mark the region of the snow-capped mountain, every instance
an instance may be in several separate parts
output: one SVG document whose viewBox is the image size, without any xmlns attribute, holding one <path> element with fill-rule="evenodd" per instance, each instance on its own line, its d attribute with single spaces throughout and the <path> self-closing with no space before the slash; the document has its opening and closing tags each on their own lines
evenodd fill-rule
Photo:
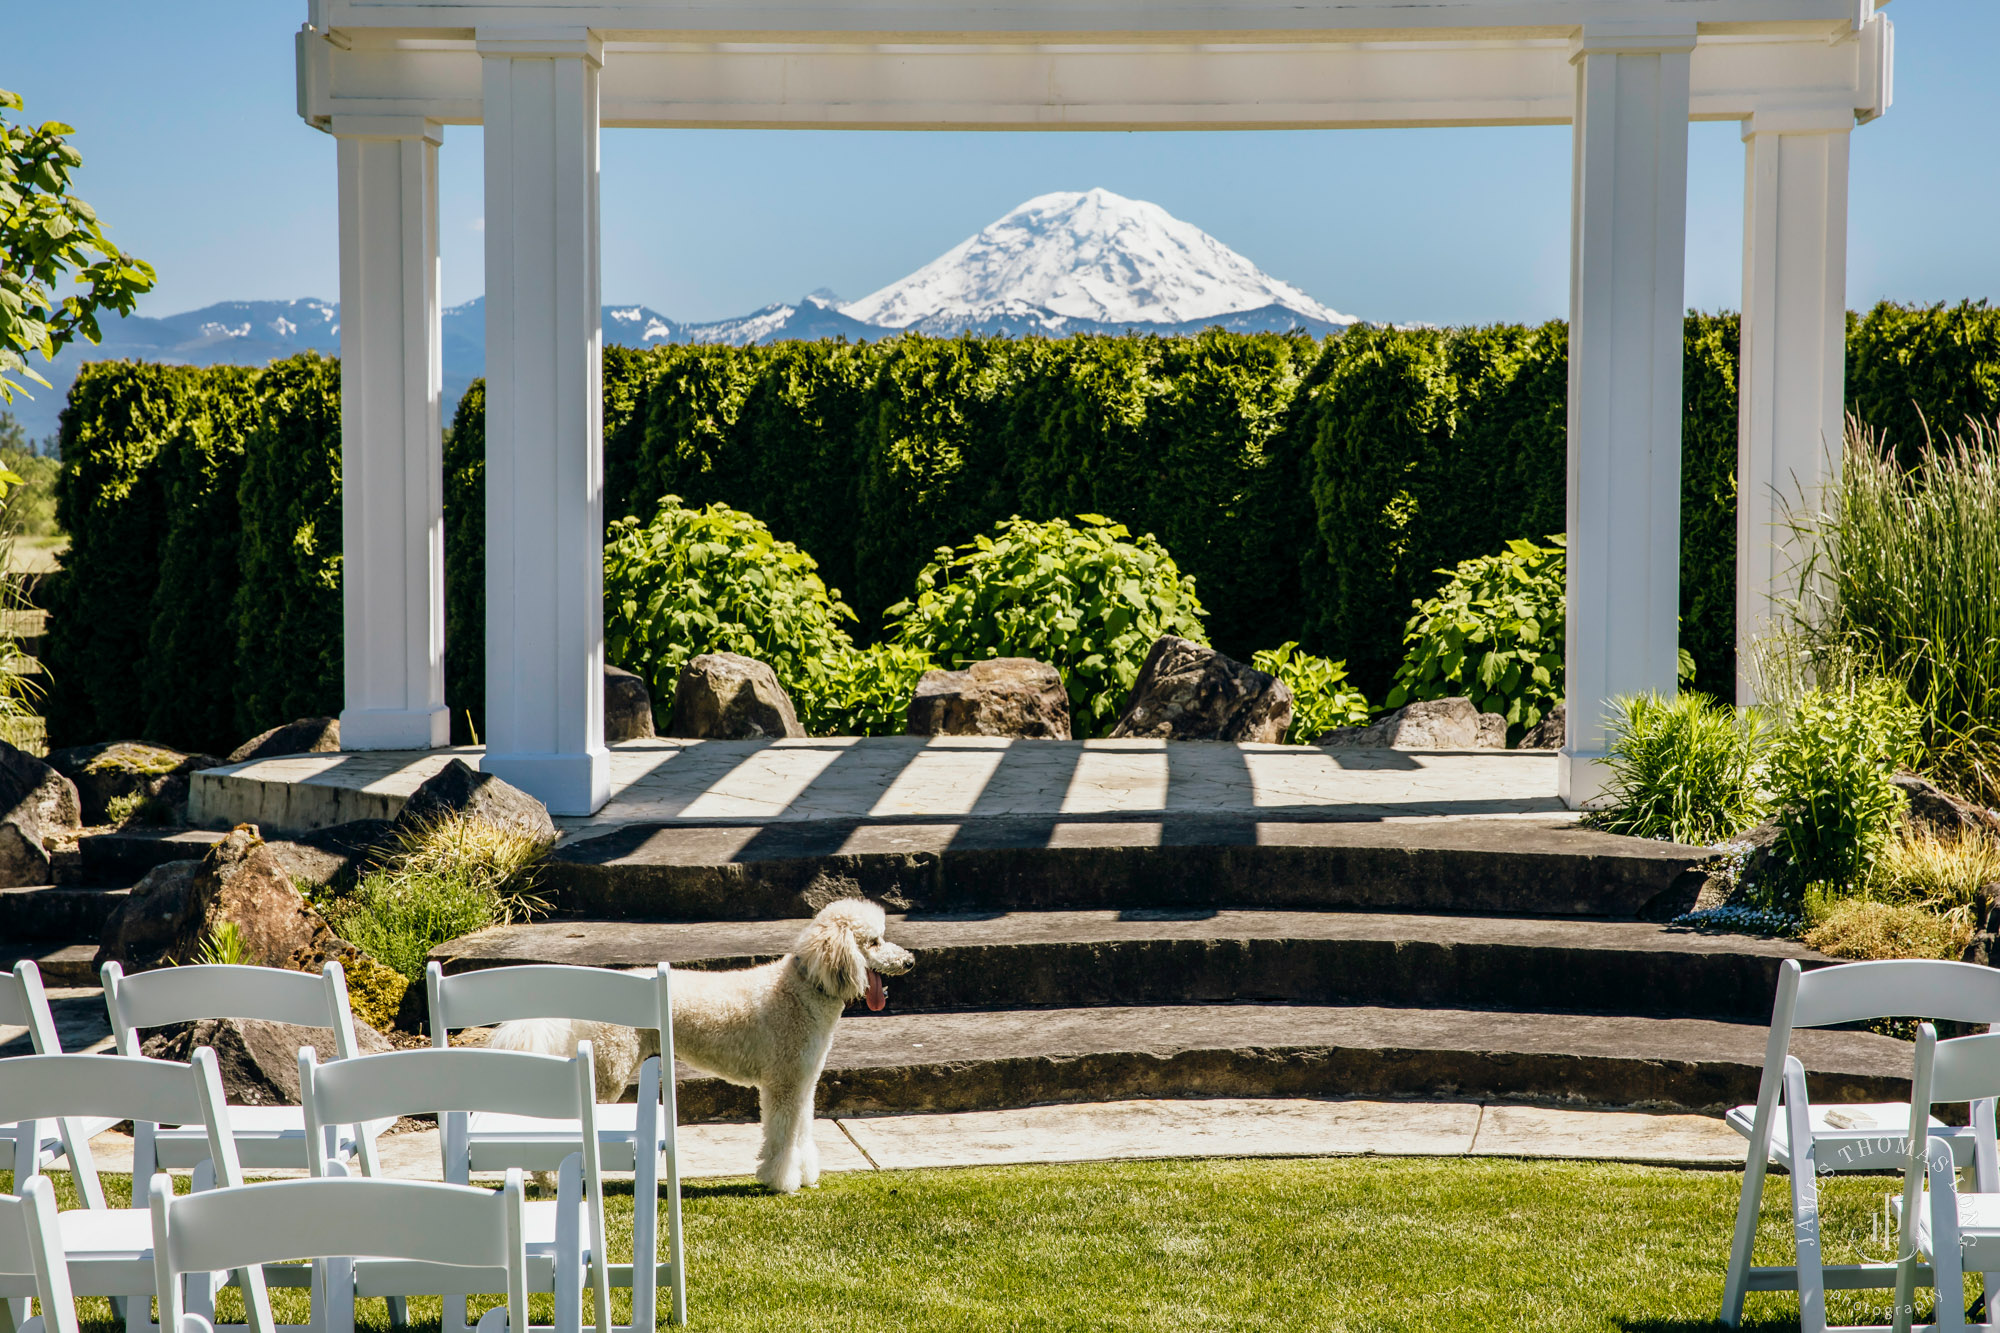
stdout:
<svg viewBox="0 0 2000 1333">
<path fill-rule="evenodd" d="M 1071 333 L 1193 334 L 1212 326 L 1242 332 L 1302 330 L 1316 335 L 1337 332 L 1356 321 L 1265 272 L 1220 241 L 1152 203 L 1097 190 L 1045 194 L 1028 201 L 909 276 L 848 304 L 821 290 L 792 303 L 775 303 L 740 318 L 691 324 L 678 322 L 642 305 L 604 306 L 601 323 L 605 344 L 644 347 L 667 342 L 753 344 L 838 338 L 860 341 L 910 330 L 945 336 L 960 334 L 1058 336 Z M 171 317 L 104 320 L 104 344 L 71 346 L 44 373 L 54 386 L 7 406 L 33 438 L 53 434 L 69 386 L 83 361 L 128 358 L 172 363 L 258 365 L 308 349 L 338 354 L 338 303 L 309 300 L 223 302 Z M 442 311 L 444 416 L 484 367 L 484 299 L 480 298 Z"/>
<path fill-rule="evenodd" d="M 937 333 L 976 329 L 1060 333 L 1082 328 L 1164 327 L 1212 322 L 1222 317 L 1275 308 L 1316 326 L 1343 326 L 1355 320 L 1318 302 L 1297 287 L 1268 276 L 1238 252 L 1153 203 L 1096 190 L 1047 194 L 1031 199 L 912 274 L 841 308 L 846 315 L 868 324 Z"/>
</svg>

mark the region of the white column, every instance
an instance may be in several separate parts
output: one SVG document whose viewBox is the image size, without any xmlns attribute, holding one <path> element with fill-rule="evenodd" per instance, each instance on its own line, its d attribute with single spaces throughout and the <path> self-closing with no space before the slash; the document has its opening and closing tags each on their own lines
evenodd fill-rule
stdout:
<svg viewBox="0 0 2000 1333">
<path fill-rule="evenodd" d="M 1752 642 L 1782 617 L 1782 600 L 1796 595 L 1798 552 L 1786 526 L 1788 510 L 1818 505 L 1822 489 L 1839 478 L 1843 424 L 1848 147 L 1854 116 L 1851 107 L 1837 106 L 1821 110 L 1760 111 L 1744 122 L 1746 170 L 1737 511 L 1737 702 L 1754 703 Z"/>
<path fill-rule="evenodd" d="M 1577 81 L 1574 120 L 1570 339 L 1568 373 L 1566 743 L 1559 757 L 1560 794 L 1572 809 L 1593 803 L 1603 794 L 1607 702 L 1615 696 L 1652 691 L 1671 694 L 1676 688 L 1683 333 L 1683 289 L 1689 72 L 1695 30 L 1692 23 L 1671 26 L 1586 25 L 1572 48 Z"/>
<path fill-rule="evenodd" d="M 588 814 L 608 800 L 608 757 L 602 725 L 602 500 L 598 162 L 600 41 L 585 29 L 482 29 L 486 271 L 487 753 L 482 767 L 539 798 L 556 814 Z"/>
<path fill-rule="evenodd" d="M 340 219 L 343 569 L 345 705 L 341 717 L 342 746 L 349 750 L 431 748 L 449 743 L 448 713 L 444 697 L 440 314 L 437 206 L 437 155 L 442 128 L 421 118 L 336 116 Z"/>
</svg>

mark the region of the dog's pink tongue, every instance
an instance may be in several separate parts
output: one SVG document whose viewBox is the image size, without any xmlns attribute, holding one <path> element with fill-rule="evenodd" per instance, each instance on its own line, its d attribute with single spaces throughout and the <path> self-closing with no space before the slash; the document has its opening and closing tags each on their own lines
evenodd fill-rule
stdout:
<svg viewBox="0 0 2000 1333">
<path fill-rule="evenodd" d="M 870 969 L 868 975 L 868 987 L 864 997 L 869 1010 L 879 1012 L 887 1006 L 887 991 L 881 976 Z"/>
</svg>

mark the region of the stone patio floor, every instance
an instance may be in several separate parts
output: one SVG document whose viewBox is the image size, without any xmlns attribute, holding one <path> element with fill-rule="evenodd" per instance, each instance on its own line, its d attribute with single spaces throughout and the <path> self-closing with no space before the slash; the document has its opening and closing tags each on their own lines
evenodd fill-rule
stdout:
<svg viewBox="0 0 2000 1333">
<path fill-rule="evenodd" d="M 1153 814 L 1254 815 L 1260 818 L 1361 821 L 1562 815 L 1554 752 L 1333 750 L 1314 747 L 1212 742 L 1010 740 L 980 737 L 840 737 L 759 742 L 652 740 L 627 742 L 611 748 L 611 800 L 595 816 L 558 820 L 573 838 L 622 824 L 1066 816 L 1128 819 Z M 414 788 L 456 757 L 478 767 L 484 750 L 465 746 L 448 750 L 316 754 L 249 762 L 194 774 L 190 817 L 198 826 L 225 827 L 244 821 L 279 830 L 321 827 L 360 818 L 391 818 Z"/>
<path fill-rule="evenodd" d="M 1710 1168 L 1741 1167 L 1745 1142 L 1718 1118 L 1699 1115 L 1555 1108 L 1495 1103 L 1280 1099 L 1141 1100 L 949 1114 L 911 1114 L 819 1119 L 814 1126 L 823 1169 L 830 1172 L 1160 1158 L 1303 1157 L 1358 1155 L 1612 1160 Z M 678 1140 L 684 1179 L 752 1175 L 761 1131 L 757 1124 L 706 1123 L 681 1127 Z M 379 1141 L 384 1168 L 392 1177 L 440 1179 L 438 1131 L 429 1129 L 385 1136 Z M 109 1132 L 93 1140 L 93 1154 L 100 1171 L 130 1171 L 131 1140 Z"/>
</svg>

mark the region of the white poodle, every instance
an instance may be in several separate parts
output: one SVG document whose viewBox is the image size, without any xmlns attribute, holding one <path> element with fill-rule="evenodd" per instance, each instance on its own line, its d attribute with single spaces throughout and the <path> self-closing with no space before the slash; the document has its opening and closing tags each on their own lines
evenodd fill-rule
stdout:
<svg viewBox="0 0 2000 1333">
<path fill-rule="evenodd" d="M 885 939 L 885 913 L 877 903 L 845 897 L 822 907 L 789 953 L 773 963 L 735 971 L 675 970 L 672 985 L 675 1054 L 679 1060 L 735 1084 L 758 1088 L 764 1134 L 756 1176 L 771 1189 L 785 1194 L 818 1184 L 819 1162 L 812 1132 L 815 1092 L 843 1006 L 860 997 L 876 1012 L 887 1004 L 883 976 L 906 973 L 915 964 L 912 953 Z M 635 1077 L 639 1063 L 659 1051 L 658 1033 L 583 1021 L 541 1018 L 498 1025 L 487 1044 L 495 1048 L 569 1056 L 582 1039 L 594 1043 L 600 1101 L 616 1101 Z"/>
</svg>

